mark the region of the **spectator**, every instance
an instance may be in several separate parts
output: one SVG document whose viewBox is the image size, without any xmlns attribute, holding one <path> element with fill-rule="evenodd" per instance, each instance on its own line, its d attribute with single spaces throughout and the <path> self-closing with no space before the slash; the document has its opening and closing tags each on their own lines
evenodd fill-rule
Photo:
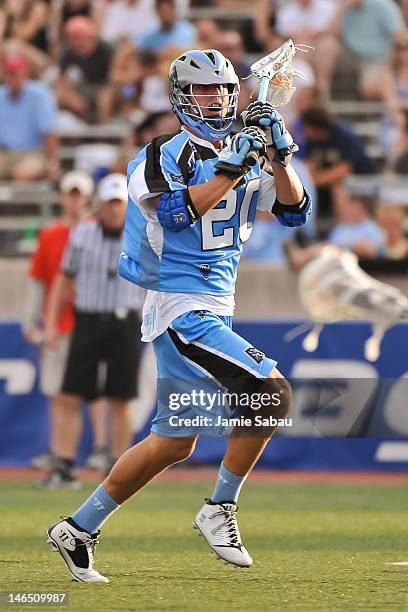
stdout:
<svg viewBox="0 0 408 612">
<path fill-rule="evenodd" d="M 383 232 L 376 222 L 373 218 L 375 207 L 375 202 L 372 198 L 365 196 L 355 196 L 351 197 L 347 197 L 337 199 L 335 208 L 336 224 L 329 234 L 328 241 L 339 247 L 348 249 L 353 251 L 359 258 L 368 259 L 376 258 L 384 256 L 385 246 L 385 238 Z"/>
<path fill-rule="evenodd" d="M 400 37 L 400 38 L 399 39 L 395 46 L 393 66 L 393 72 L 394 88 L 390 88 L 390 92 L 385 93 L 396 93 L 396 110 L 408 110 L 408 36 Z"/>
<path fill-rule="evenodd" d="M 286 0 L 258 0 L 254 12 L 254 32 L 256 41 L 261 48 L 268 52 L 269 52 L 277 48 L 281 43 L 281 39 L 276 32 L 276 10 L 285 4 Z"/>
<path fill-rule="evenodd" d="M 179 20 L 177 16 L 176 5 L 175 0 L 155 0 L 156 9 L 160 23 L 158 28 L 148 32 L 137 41 L 140 48 L 157 52 L 162 55 L 177 54 L 177 50 L 194 47 L 197 42 L 197 33 L 195 28 L 188 20 Z"/>
<path fill-rule="evenodd" d="M 333 119 L 323 107 L 312 107 L 304 112 L 301 117 L 301 122 L 304 132 L 304 141 L 301 148 L 304 159 L 310 171 L 318 192 L 319 206 L 319 214 L 326 216 L 330 214 L 336 194 L 335 188 L 350 174 L 372 174 L 377 172 L 377 167 L 374 161 L 366 155 L 361 139 L 356 135 L 346 123 Z"/>
<path fill-rule="evenodd" d="M 152 113 L 167 112 L 170 108 L 167 79 L 163 77 L 160 60 L 156 53 L 149 51 L 138 51 L 131 45 L 123 45 L 117 52 L 113 60 L 110 80 L 115 89 L 112 99 L 112 107 L 109 114 L 113 116 L 117 111 L 132 121 L 140 121 L 140 115 L 148 112 Z"/>
<path fill-rule="evenodd" d="M 180 124 L 178 120 L 176 115 L 172 112 L 168 112 L 166 113 L 160 113 L 156 114 L 156 119 L 154 120 L 152 133 L 151 137 L 149 141 L 155 138 L 164 134 L 169 134 L 176 133 L 180 131 Z M 145 133 L 143 146 L 149 143 L 146 140 L 146 135 Z"/>
<path fill-rule="evenodd" d="M 51 5 L 51 12 L 50 19 L 53 54 L 56 59 L 60 54 L 61 48 L 61 42 L 64 37 L 64 31 L 65 25 L 72 17 L 82 16 L 91 18 L 96 25 L 97 32 L 99 32 L 103 15 L 103 9 L 104 3 L 99 0 L 52 0 Z"/>
<path fill-rule="evenodd" d="M 158 27 L 159 23 L 151 0 L 115 0 L 107 5 L 104 15 L 101 35 L 104 40 L 111 43 L 116 43 L 124 39 L 138 41 L 144 33 Z"/>
<path fill-rule="evenodd" d="M 72 18 L 78 16 L 85 16 L 96 20 L 96 14 L 98 14 L 98 3 L 94 0 L 56 0 L 58 1 L 53 1 L 54 9 L 60 17 L 61 25 L 63 26 Z M 58 33 L 62 34 L 62 30 Z"/>
<path fill-rule="evenodd" d="M 243 43 L 241 34 L 235 30 L 227 30 L 221 32 L 221 37 L 219 42 L 220 46 L 219 49 L 232 63 L 237 74 L 240 79 L 247 77 L 251 74 L 250 70 L 251 62 L 248 61 Z"/>
<path fill-rule="evenodd" d="M 139 150 L 153 140 L 153 138 L 167 134 L 174 134 L 180 131 L 180 124 L 176 115 L 172 112 L 160 112 L 149 114 L 145 117 L 142 122 L 138 123 L 128 136 L 124 139 L 114 166 L 114 172 L 126 172 L 127 166 L 130 159 L 134 158 Z"/>
<path fill-rule="evenodd" d="M 350 54 L 354 65 L 358 66 L 360 74 L 360 92 L 363 97 L 371 99 L 382 99 L 385 91 L 391 81 L 390 66 L 391 55 L 394 44 L 403 36 L 406 26 L 399 8 L 394 0 L 340 0 L 337 13 L 332 23 L 333 31 L 341 32 L 343 43 Z"/>
<path fill-rule="evenodd" d="M 125 39 L 134 41 L 137 46 L 142 35 L 147 32 L 159 27 L 159 21 L 155 9 L 154 0 L 112 0 L 105 4 L 105 9 L 101 12 L 102 16 L 101 36 L 105 41 L 115 44 Z M 188 11 L 189 4 L 188 0 L 174 0 L 178 17 L 184 17 Z"/>
<path fill-rule="evenodd" d="M 44 0 L 21 0 L 18 2 L 15 0 L 6 0 L 0 10 L 0 39 L 15 39 L 33 47 L 39 50 L 45 54 L 49 52 L 48 33 L 48 3 Z"/>
<path fill-rule="evenodd" d="M 394 131 L 394 138 L 387 143 L 388 165 L 391 170 L 397 174 L 402 175 L 407 175 L 408 171 L 408 108 L 402 112 L 403 124 L 399 132 Z M 386 124 L 390 128 L 388 123 L 389 119 L 384 119 L 383 124 Z"/>
<path fill-rule="evenodd" d="M 200 49 L 218 49 L 218 48 L 222 41 L 222 35 L 223 33 L 218 24 L 214 19 L 206 18 L 196 20 L 195 25 L 198 39 L 197 42 L 197 47 Z"/>
<path fill-rule="evenodd" d="M 315 69 L 317 86 L 321 98 L 326 101 L 330 96 L 331 82 L 338 50 L 338 43 L 337 38 L 330 29 L 331 24 L 336 12 L 336 7 L 332 0 L 291 0 L 280 5 L 276 10 L 276 31 L 281 39 L 291 38 L 296 42 L 314 47 L 314 51 L 305 55 L 305 60 L 311 63 Z"/>
<path fill-rule="evenodd" d="M 56 109 L 52 94 L 46 85 L 31 81 L 27 81 L 28 63 L 25 57 L 21 55 L 8 55 L 4 58 L 3 65 L 5 84 L 0 85 L 0 178 L 18 181 L 27 181 L 47 178 L 53 181 L 57 179 L 59 171 L 58 150 L 58 140 L 55 133 Z"/>
<path fill-rule="evenodd" d="M 282 108 L 281 113 L 284 117 L 286 125 L 290 127 L 291 133 L 296 127 L 295 122 L 300 114 L 309 107 L 319 103 L 320 94 L 317 88 L 315 73 L 313 67 L 310 62 L 305 60 L 313 60 L 311 53 L 316 53 L 312 49 L 310 54 L 297 53 L 293 59 L 292 67 L 303 76 L 302 77 L 294 76 L 294 85 L 296 89 L 290 101 L 286 106 Z M 282 37 L 277 35 L 275 30 L 276 22 L 276 11 L 280 10 L 284 7 L 290 5 L 283 0 L 258 0 L 255 13 L 254 21 L 256 38 L 262 45 L 265 50 L 269 52 L 275 50 L 282 44 Z M 293 134 L 296 143 L 297 141 L 295 134 Z"/>
<path fill-rule="evenodd" d="M 386 113 L 383 118 L 380 130 L 381 143 L 383 147 L 385 156 L 389 163 L 396 158 L 401 147 L 405 145 L 407 126 L 408 100 L 408 37 L 401 38 L 395 46 L 392 67 L 392 80 L 388 83 L 384 83 L 384 98 L 386 106 Z"/>
<path fill-rule="evenodd" d="M 138 59 L 141 69 L 142 80 L 140 88 L 140 107 L 145 111 L 154 113 L 170 111 L 170 104 L 168 94 L 168 84 L 167 80 L 163 75 L 161 71 L 161 65 L 157 54 L 149 51 L 143 51 L 139 53 Z"/>
<path fill-rule="evenodd" d="M 109 45 L 98 37 L 95 23 L 88 17 L 77 16 L 70 19 L 67 23 L 65 28 L 68 44 L 60 59 L 60 73 L 57 83 L 57 92 L 60 108 L 65 109 L 82 119 L 89 122 L 103 122 L 108 119 L 111 97 L 111 89 L 107 83 L 113 52 Z"/>
<path fill-rule="evenodd" d="M 57 349 L 50 349 L 42 344 L 44 330 L 44 321 L 48 306 L 51 288 L 59 270 L 62 257 L 70 232 L 84 217 L 93 191 L 93 182 L 88 174 L 78 171 L 72 171 L 64 175 L 60 184 L 60 199 L 63 216 L 44 230 L 40 235 L 37 247 L 31 262 L 23 329 L 24 335 L 29 342 L 42 345 L 40 363 L 40 388 L 43 394 L 49 398 L 51 417 L 51 442 L 52 450 L 34 459 L 32 463 L 34 467 L 53 467 L 53 476 L 42 483 L 49 488 L 58 488 L 63 487 L 76 488 L 80 484 L 70 475 L 66 475 L 63 468 L 53 461 L 53 452 L 58 456 L 63 450 L 64 441 L 66 434 L 61 407 L 60 390 L 64 374 L 74 320 L 72 304 L 68 302 L 58 320 L 58 329 L 60 333 L 60 341 Z M 94 406 L 91 410 L 97 441 L 96 447 L 103 446 L 105 441 L 98 436 L 101 429 L 99 425 L 101 406 Z"/>
<path fill-rule="evenodd" d="M 62 217 L 53 223 L 40 234 L 36 251 L 31 262 L 29 296 L 28 300 L 29 314 L 25 321 L 24 328 L 25 336 L 32 342 L 43 333 L 39 323 L 43 317 L 43 312 L 46 307 L 53 282 L 59 270 L 59 264 L 62 258 L 71 229 L 77 225 L 84 217 L 93 191 L 93 182 L 90 176 L 80 171 L 71 171 L 64 175 L 60 184 L 60 199 L 62 210 Z M 71 331 L 73 320 L 72 305 L 67 303 L 58 320 L 58 328 L 63 335 Z M 58 382 L 54 378 L 52 382 L 53 386 Z"/>
<path fill-rule="evenodd" d="M 377 215 L 377 220 L 385 235 L 385 257 L 392 259 L 404 259 L 408 258 L 408 240 L 404 232 L 405 211 L 402 206 L 388 205 L 383 205 L 378 208 Z"/>
<path fill-rule="evenodd" d="M 64 465 L 67 474 L 71 474 L 79 442 L 82 422 L 80 409 L 83 399 L 92 400 L 102 396 L 108 399 L 112 409 L 112 449 L 115 460 L 128 448 L 132 438 L 132 430 L 129 400 L 136 396 L 136 384 L 141 345 L 139 310 L 142 304 L 143 290 L 120 278 L 117 273 L 118 258 L 122 249 L 122 234 L 127 198 L 127 184 L 125 175 L 111 174 L 101 180 L 98 187 L 98 207 L 95 218 L 79 224 L 71 234 L 60 272 L 55 283 L 48 314 L 45 337 L 48 347 L 53 348 L 58 342 L 58 317 L 75 286 L 75 322 L 62 389 L 61 403 L 66 429 L 71 434 L 65 443 L 64 455 L 60 457 L 60 465 Z M 101 378 L 101 364 L 105 364 L 103 378 Z"/>
<path fill-rule="evenodd" d="M 113 87 L 112 106 L 109 113 L 112 117 L 114 113 L 118 112 L 130 119 L 133 113 L 138 107 L 140 94 L 141 84 L 143 80 L 143 69 L 140 61 L 140 54 L 133 44 L 123 43 L 119 47 L 113 57 L 110 72 L 109 79 Z"/>
<path fill-rule="evenodd" d="M 30 62 L 30 72 L 36 78 L 40 77 L 51 63 L 49 39 L 48 8 L 48 1 L 44 0 L 6 0 L 0 8 L 0 43 L 5 54 L 23 54 Z"/>
<path fill-rule="evenodd" d="M 406 25 L 408 26 L 408 0 L 400 0 L 400 6 L 403 18 Z"/>
<path fill-rule="evenodd" d="M 251 63 L 247 60 L 241 34 L 238 31 L 232 30 L 222 32 L 220 39 L 220 43 L 217 48 L 231 61 L 237 74 L 241 81 L 241 87 L 239 101 L 238 113 L 242 112 L 249 104 L 251 92 L 256 89 L 256 82 L 252 77 L 247 80 L 242 80 L 251 75 Z"/>
<path fill-rule="evenodd" d="M 46 22 L 47 28 L 44 29 L 45 39 L 42 34 L 43 26 L 43 13 L 48 17 L 47 8 L 48 0 L 42 0 L 29 2 L 24 0 L 17 2 L 13 0 L 3 0 L 0 4 L 0 55 L 17 54 L 23 55 L 29 60 L 30 74 L 33 78 L 40 78 L 51 62 L 51 57 L 47 54 L 48 48 L 48 23 Z M 0 82 L 4 79 L 0 69 Z M 26 8 L 30 16 L 27 18 Z M 36 36 L 39 30 L 41 35 Z"/>
</svg>

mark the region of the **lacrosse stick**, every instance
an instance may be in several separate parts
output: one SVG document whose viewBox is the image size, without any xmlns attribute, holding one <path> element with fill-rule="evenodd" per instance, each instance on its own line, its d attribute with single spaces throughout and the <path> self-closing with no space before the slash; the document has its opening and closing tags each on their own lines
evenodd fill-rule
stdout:
<svg viewBox="0 0 408 612">
<path fill-rule="evenodd" d="M 296 50 L 306 50 L 304 47 L 295 45 L 291 39 L 289 39 L 277 49 L 251 65 L 251 74 L 258 79 L 260 86 L 257 100 L 264 103 L 268 100 L 274 107 L 286 105 L 289 101 L 296 89 L 293 83 L 294 76 L 305 77 L 300 72 L 293 68 L 292 63 Z"/>
<path fill-rule="evenodd" d="M 408 298 L 398 289 L 376 280 L 367 274 L 359 267 L 357 258 L 353 253 L 341 250 L 331 244 L 323 248 L 319 255 L 305 265 L 299 275 L 299 292 L 302 303 L 314 323 L 314 328 L 308 333 L 303 342 L 303 348 L 309 352 L 316 350 L 323 324 L 345 320 L 368 320 L 372 325 L 374 331 L 365 344 L 365 356 L 368 361 L 375 361 L 379 358 L 381 342 L 386 331 L 400 321 L 408 319 Z"/>
<path fill-rule="evenodd" d="M 294 85 L 294 76 L 304 78 L 303 74 L 291 65 L 297 50 L 306 51 L 309 49 L 301 45 L 295 45 L 290 38 L 277 49 L 251 65 L 251 75 L 244 78 L 249 78 L 253 76 L 258 79 L 260 86 L 258 94 L 257 101 L 264 103 L 268 101 L 275 107 L 284 106 L 289 102 L 296 89 Z M 251 153 L 250 157 L 253 166 L 258 158 L 257 153 Z"/>
</svg>

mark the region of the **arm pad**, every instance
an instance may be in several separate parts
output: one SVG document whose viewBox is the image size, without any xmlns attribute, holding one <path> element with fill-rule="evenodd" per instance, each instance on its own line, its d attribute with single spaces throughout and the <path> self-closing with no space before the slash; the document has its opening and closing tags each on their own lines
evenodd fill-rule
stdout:
<svg viewBox="0 0 408 612">
<path fill-rule="evenodd" d="M 298 227 L 305 224 L 312 210 L 312 201 L 310 195 L 304 189 L 304 195 L 302 199 L 298 204 L 288 205 L 283 204 L 276 200 L 271 211 L 276 217 L 281 225 L 289 227 Z"/>
<path fill-rule="evenodd" d="M 161 195 L 157 207 L 157 216 L 160 224 L 165 228 L 173 232 L 178 232 L 183 230 L 190 226 L 198 220 L 199 216 L 191 200 L 188 189 L 166 192 Z"/>
</svg>

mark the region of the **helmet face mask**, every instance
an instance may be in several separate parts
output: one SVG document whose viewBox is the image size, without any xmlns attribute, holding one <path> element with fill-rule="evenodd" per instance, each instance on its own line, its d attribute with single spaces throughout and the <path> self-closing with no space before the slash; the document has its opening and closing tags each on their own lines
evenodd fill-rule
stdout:
<svg viewBox="0 0 408 612">
<path fill-rule="evenodd" d="M 235 86 L 222 86 L 225 91 L 219 93 L 219 97 L 223 100 L 220 105 L 215 105 L 214 100 L 217 94 L 206 94 L 202 93 L 198 94 L 194 93 L 195 86 L 191 83 L 182 94 L 183 114 L 196 121 L 201 121 L 206 123 L 210 128 L 214 128 L 222 131 L 229 127 L 236 118 L 236 112 L 238 97 L 238 92 Z M 218 109 L 217 115 L 213 112 Z M 197 102 L 199 97 L 201 102 Z"/>
<path fill-rule="evenodd" d="M 172 63 L 169 76 L 170 86 L 170 99 L 173 110 L 177 115 L 181 123 L 191 128 L 194 132 L 210 141 L 222 140 L 228 135 L 236 118 L 239 92 L 239 81 L 232 65 L 221 53 L 215 50 L 199 51 L 194 50 L 185 53 Z M 214 86 L 211 93 L 198 93 L 194 92 L 196 86 Z M 218 97 L 222 103 L 215 102 Z M 214 93 L 215 88 L 219 89 L 218 93 Z"/>
</svg>

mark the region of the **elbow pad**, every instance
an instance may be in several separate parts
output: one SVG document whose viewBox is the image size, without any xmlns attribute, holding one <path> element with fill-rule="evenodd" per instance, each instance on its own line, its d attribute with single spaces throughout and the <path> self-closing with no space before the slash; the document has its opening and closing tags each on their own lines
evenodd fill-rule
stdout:
<svg viewBox="0 0 408 612">
<path fill-rule="evenodd" d="M 188 189 L 162 193 L 157 206 L 157 215 L 159 223 L 165 228 L 173 232 L 178 232 L 183 230 L 195 223 L 198 220 L 199 216 L 191 200 Z"/>
<path fill-rule="evenodd" d="M 276 200 L 271 211 L 276 217 L 281 225 L 289 227 L 298 227 L 305 224 L 312 210 L 312 200 L 309 194 L 304 189 L 304 195 L 301 201 L 297 204 L 289 205 L 283 204 Z"/>
</svg>

